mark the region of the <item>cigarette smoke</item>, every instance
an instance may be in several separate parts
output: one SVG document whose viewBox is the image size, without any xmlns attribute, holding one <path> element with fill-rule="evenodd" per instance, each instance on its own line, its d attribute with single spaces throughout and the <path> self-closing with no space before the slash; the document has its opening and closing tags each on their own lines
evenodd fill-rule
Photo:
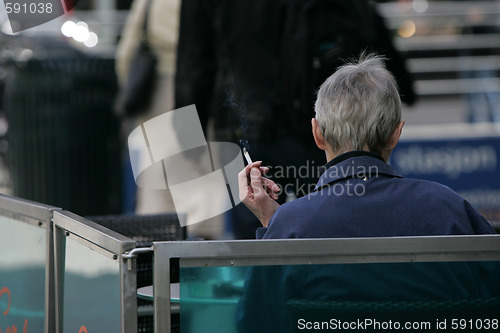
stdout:
<svg viewBox="0 0 500 333">
<path fill-rule="evenodd" d="M 246 145 L 244 147 L 249 151 L 248 138 L 248 122 L 247 111 L 245 102 L 245 98 L 237 95 L 234 88 L 226 90 L 227 99 L 224 101 L 223 105 L 226 110 L 231 113 L 230 118 L 234 120 L 235 125 L 237 126 L 236 131 L 239 135 L 241 139 L 239 144 L 243 144 L 242 141 L 246 141 Z"/>
</svg>

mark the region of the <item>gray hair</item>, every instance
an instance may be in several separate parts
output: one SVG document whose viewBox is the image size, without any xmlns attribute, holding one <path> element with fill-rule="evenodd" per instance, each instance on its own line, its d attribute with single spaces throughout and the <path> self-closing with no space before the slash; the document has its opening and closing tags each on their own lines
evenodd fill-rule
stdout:
<svg viewBox="0 0 500 333">
<path fill-rule="evenodd" d="M 375 55 L 361 55 L 360 60 L 342 66 L 322 84 L 318 91 L 315 107 L 316 119 L 320 127 L 323 136 L 336 154 L 354 150 L 362 150 L 367 146 L 370 151 L 380 153 L 380 149 L 384 147 L 390 135 L 401 120 L 401 102 L 394 76 L 384 66 L 384 59 Z"/>
</svg>

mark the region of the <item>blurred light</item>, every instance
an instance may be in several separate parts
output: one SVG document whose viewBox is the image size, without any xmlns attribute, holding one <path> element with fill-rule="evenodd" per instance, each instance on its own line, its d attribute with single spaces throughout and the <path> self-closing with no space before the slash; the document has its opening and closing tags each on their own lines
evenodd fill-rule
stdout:
<svg viewBox="0 0 500 333">
<path fill-rule="evenodd" d="M 398 30 L 398 35 L 404 38 L 408 38 L 414 35 L 416 31 L 416 26 L 414 22 L 410 20 L 408 20 L 401 23 Z"/>
<path fill-rule="evenodd" d="M 76 23 L 72 21 L 67 21 L 62 25 L 61 30 L 62 34 L 67 37 L 72 37 L 76 41 L 82 43 L 86 46 L 90 48 L 95 47 L 98 43 L 98 37 L 95 33 L 90 31 L 88 24 L 86 22 L 80 21 Z"/>
<path fill-rule="evenodd" d="M 88 37 L 87 40 L 84 41 L 84 45 L 90 48 L 95 47 L 98 43 L 98 36 L 94 32 L 90 32 Z"/>
<path fill-rule="evenodd" d="M 79 27 L 82 27 L 86 29 L 87 30 L 89 30 L 89 27 L 87 23 L 83 21 L 79 21 L 79 22 L 75 24 Z"/>
<path fill-rule="evenodd" d="M 76 28 L 73 34 L 73 39 L 79 42 L 83 42 L 87 40 L 89 37 L 90 33 L 88 27 L 88 25 L 84 22 L 79 22 L 76 24 Z"/>
<path fill-rule="evenodd" d="M 22 61 L 26 61 L 30 60 L 33 56 L 34 54 L 32 50 L 30 49 L 23 49 L 20 53 L 18 57 L 18 60 Z"/>
<path fill-rule="evenodd" d="M 415 12 L 422 13 L 426 12 L 428 9 L 429 5 L 427 0 L 414 0 L 413 3 L 413 10 L 414 8 Z"/>
<path fill-rule="evenodd" d="M 73 21 L 67 21 L 62 25 L 61 30 L 62 34 L 67 37 L 72 37 L 75 31 L 77 26 L 76 25 Z"/>
</svg>

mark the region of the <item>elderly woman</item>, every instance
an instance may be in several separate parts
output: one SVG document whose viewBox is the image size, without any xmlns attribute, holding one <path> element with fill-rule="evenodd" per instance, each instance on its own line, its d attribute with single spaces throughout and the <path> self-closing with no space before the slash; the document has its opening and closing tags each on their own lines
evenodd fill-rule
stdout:
<svg viewBox="0 0 500 333">
<path fill-rule="evenodd" d="M 492 227 L 467 201 L 445 186 L 424 180 L 405 179 L 387 164 L 390 154 L 398 142 L 404 123 L 401 119 L 401 106 L 394 77 L 384 68 L 381 59 L 375 56 L 364 56 L 357 62 L 343 66 L 325 81 L 319 90 L 315 106 L 316 116 L 312 121 L 312 130 L 317 146 L 325 152 L 328 161 L 313 193 L 280 206 L 273 199 L 279 189 L 275 183 L 261 175 L 267 171 L 258 161 L 249 165 L 239 174 L 240 197 L 259 219 L 264 227 L 257 230 L 257 238 L 321 238 L 415 236 L 495 233 Z M 315 328 L 317 323 L 323 330 L 334 329 L 336 323 L 328 320 L 341 314 L 349 320 L 365 319 L 356 308 L 342 312 L 319 313 L 317 307 L 303 308 L 297 315 L 289 311 L 290 301 L 343 301 L 347 302 L 386 301 L 444 301 L 498 296 L 500 292 L 497 281 L 499 265 L 484 263 L 450 262 L 432 263 L 304 265 L 253 266 L 248 270 L 244 294 L 239 303 L 236 319 L 239 332 L 281 333 Z M 373 308 L 363 315 L 376 319 Z M 315 317 L 317 322 L 305 322 Z M 395 315 L 389 319 L 401 320 Z"/>
<path fill-rule="evenodd" d="M 328 163 L 315 188 L 310 194 L 280 207 L 273 199 L 278 188 L 276 184 L 261 175 L 260 162 L 249 164 L 239 175 L 240 197 L 244 204 L 259 218 L 263 227 L 257 230 L 257 238 L 371 237 L 442 235 L 495 233 L 490 224 L 463 198 L 447 187 L 428 181 L 404 178 L 387 164 L 391 152 L 398 143 L 404 123 L 401 119 L 401 103 L 395 80 L 391 74 L 384 66 L 381 58 L 373 55 L 364 55 L 358 62 L 345 65 L 339 69 L 323 83 L 319 90 L 315 107 L 316 116 L 312 121 L 312 132 L 317 146 L 325 152 Z"/>
</svg>

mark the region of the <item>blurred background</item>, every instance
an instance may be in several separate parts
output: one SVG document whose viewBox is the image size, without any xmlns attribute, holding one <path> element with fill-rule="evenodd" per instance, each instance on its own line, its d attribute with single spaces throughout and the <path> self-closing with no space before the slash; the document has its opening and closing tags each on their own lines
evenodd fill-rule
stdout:
<svg viewBox="0 0 500 333">
<path fill-rule="evenodd" d="M 72 11 L 45 24 L 13 34 L 4 7 L 0 8 L 0 192 L 64 208 L 82 216 L 130 213 L 135 212 L 135 186 L 127 166 L 128 156 L 122 121 L 114 114 L 113 107 L 118 89 L 118 81 L 115 69 L 117 49 L 129 16 L 132 0 L 80 0 Z M 403 115 L 407 128 L 399 154 L 394 153 L 394 164 L 406 175 L 440 181 L 462 193 L 492 221 L 500 221 L 500 178 L 498 174 L 500 147 L 500 0 L 453 1 L 401 0 L 397 1 L 377 1 L 377 6 L 393 36 L 396 48 L 408 58 L 407 65 L 415 80 L 414 85 L 418 98 L 414 106 L 405 106 Z M 446 168 L 445 163 L 456 165 L 459 170 Z M 432 160 L 441 162 L 431 166 Z M 470 147 L 462 151 L 458 147 Z"/>
</svg>

